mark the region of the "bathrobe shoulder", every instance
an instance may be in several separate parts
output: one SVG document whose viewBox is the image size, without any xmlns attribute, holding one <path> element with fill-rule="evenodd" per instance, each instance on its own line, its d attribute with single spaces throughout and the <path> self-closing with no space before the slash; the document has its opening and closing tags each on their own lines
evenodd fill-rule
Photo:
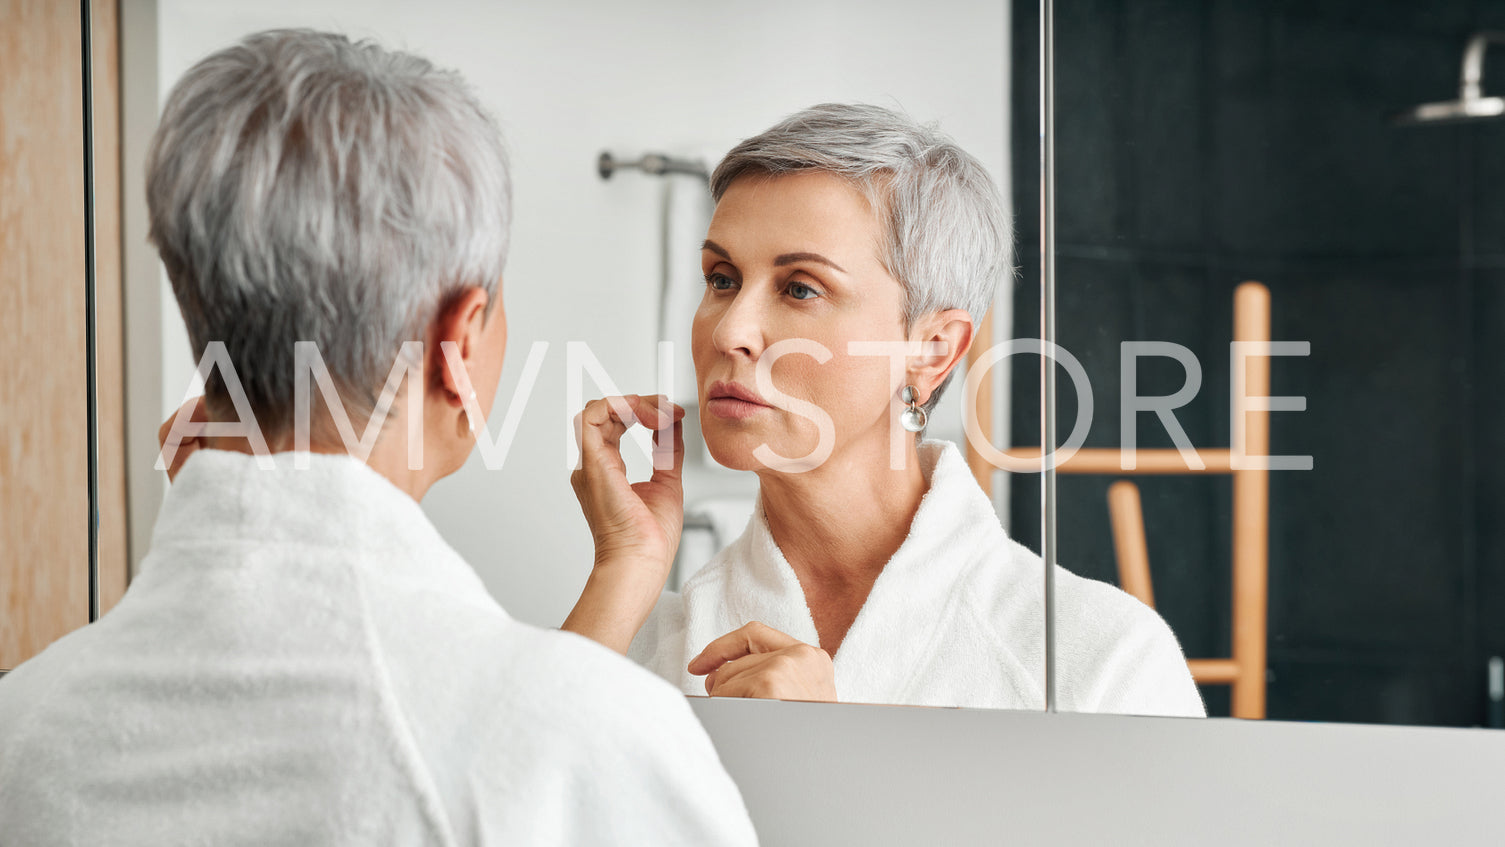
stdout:
<svg viewBox="0 0 1505 847">
<path fill-rule="evenodd" d="M 585 638 L 523 625 L 506 615 L 412 500 L 366 466 L 346 457 L 308 456 L 309 469 L 295 470 L 283 454 L 272 471 L 239 454 L 203 450 L 189 459 L 165 501 L 149 553 L 121 603 L 98 622 L 68 635 L 0 681 L 0 830 L 6 843 L 34 845 L 101 843 L 118 844 L 748 844 L 756 841 L 740 797 L 683 698 L 671 687 Z"/>
<path fill-rule="evenodd" d="M 945 442 L 924 442 L 919 453 L 929 486 L 904 543 L 885 567 L 834 658 L 837 693 L 842 701 L 919 705 L 1035 709 L 1044 707 L 1043 569 L 1041 558 L 1008 537 L 955 445 Z M 1195 716 L 1206 714 L 1175 636 L 1156 612 L 1112 585 L 1083 578 L 1056 567 L 1058 706 L 1064 710 Z M 704 679 L 687 674 L 686 665 L 710 640 L 756 620 L 813 645 L 820 642 L 799 582 L 769 531 L 760 502 L 743 534 L 691 578 L 680 593 L 664 593 L 631 647 L 630 656 L 690 693 L 704 693 Z"/>
</svg>

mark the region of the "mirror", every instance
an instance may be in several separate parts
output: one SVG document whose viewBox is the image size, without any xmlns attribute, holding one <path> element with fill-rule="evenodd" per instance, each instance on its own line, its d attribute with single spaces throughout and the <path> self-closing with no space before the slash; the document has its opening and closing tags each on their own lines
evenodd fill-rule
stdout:
<svg viewBox="0 0 1505 847">
<path fill-rule="evenodd" d="M 1457 100 L 1470 38 L 1505 25 L 1505 4 L 1494 0 L 1448 3 L 1151 4 L 1098 0 L 1061 5 L 1056 22 L 1059 323 L 1061 341 L 1091 377 L 1095 412 L 1085 447 L 1117 451 L 1133 415 L 1140 450 L 1175 450 L 1174 433 L 1148 404 L 1188 385 L 1187 358 L 1200 367 L 1200 388 L 1192 398 L 1165 401 L 1192 448 L 1230 448 L 1231 343 L 1240 282 L 1257 281 L 1268 290 L 1270 340 L 1310 345 L 1271 352 L 1268 396 L 1280 398 L 1268 414 L 1270 454 L 1311 457 L 1310 470 L 1270 470 L 1267 509 L 1253 508 L 1249 539 L 1268 538 L 1267 576 L 1252 566 L 1243 585 L 1232 577 L 1237 483 L 1229 475 L 1073 475 L 1062 466 L 1059 511 L 1060 562 L 1077 573 L 1111 582 L 1146 549 L 1155 605 L 1191 658 L 1234 658 L 1236 624 L 1267 628 L 1266 669 L 1251 683 L 1264 689 L 1241 706 L 1226 684 L 1203 685 L 1210 714 L 1297 720 L 1501 727 L 1505 552 L 1497 518 L 1505 484 L 1500 457 L 1501 220 L 1505 205 L 1495 189 L 1505 120 L 1414 121 L 1420 104 Z M 1035 195 L 1034 105 L 1014 98 L 1016 204 Z M 1505 63 L 1483 41 L 1471 52 L 1484 68 L 1475 106 L 1431 111 L 1445 118 L 1477 113 L 1505 87 Z M 1038 32 L 1034 9 L 1015 7 L 1014 66 L 1029 66 Z M 1020 486 L 1012 505 L 1017 536 L 1031 545 L 1036 492 Z M 1109 519 L 1109 486 L 1122 478 L 1138 485 Z M 1077 400 L 1067 384 L 1060 407 L 1062 437 L 1076 417 Z M 1012 420 L 1023 444 L 1039 429 L 1022 404 Z M 1036 292 L 1019 287 L 1015 315 L 1033 314 Z M 1038 222 L 1020 216 L 1020 244 L 1038 243 Z M 1038 274 L 1038 256 L 1021 249 L 1025 280 Z M 1146 340 L 1180 346 L 1152 349 L 1123 346 Z M 1122 402 L 1131 389 L 1141 399 L 1136 413 Z M 1203 679 L 1229 670 L 1212 663 Z"/>
<path fill-rule="evenodd" d="M 516 214 L 505 288 L 510 333 L 506 366 L 490 421 L 492 438 L 515 409 L 517 428 L 496 474 L 481 456 L 430 493 L 423 506 L 446 539 L 477 571 L 504 607 L 524 622 L 558 626 L 578 597 L 591 563 L 590 537 L 567 481 L 574 456 L 570 421 L 584 399 L 619 390 L 651 391 L 660 386 L 658 341 L 684 335 L 684 285 L 703 292 L 700 244 L 711 219 L 696 169 L 713 165 L 734 144 L 800 109 L 821 102 L 868 102 L 904 110 L 921 122 L 934 122 L 975 158 L 1007 198 L 1010 105 L 1007 3 L 952 0 L 931 7 L 921 20 L 898 2 L 779 3 L 733 9 L 666 1 L 625 5 L 597 2 L 517 9 L 461 0 L 414 6 L 349 2 L 193 3 L 164 1 L 156 4 L 147 72 L 158 82 L 151 110 L 192 62 L 254 30 L 295 26 L 332 29 L 413 50 L 463 74 L 500 118 L 513 156 Z M 686 464 L 687 531 L 679 580 L 740 534 L 753 508 L 756 478 L 720 468 L 692 438 Z M 148 375 L 132 401 L 154 408 L 157 422 L 171 413 L 191 390 L 194 362 L 170 292 L 147 257 L 149 281 L 132 293 L 160 306 L 144 319 L 160 325 L 134 353 L 133 372 Z M 1032 594 L 1018 592 L 1009 609 L 1030 644 L 1009 672 L 1023 681 L 1039 678 L 1044 659 L 1037 629 L 1042 607 Z M 1039 706 L 1030 682 L 1002 701 L 969 699 L 955 692 L 977 682 L 957 679 L 948 693 L 904 695 L 903 703 Z M 929 421 L 930 436 L 961 444 L 962 377 Z M 132 491 L 135 557 L 144 554 L 158 490 Z M 145 432 L 133 432 L 135 479 L 153 480 Z M 983 494 L 979 512 L 956 512 L 993 521 L 993 508 L 1008 513 L 1006 481 L 999 479 L 992 505 Z M 1005 369 L 996 369 L 997 430 L 1008 420 Z M 647 477 L 647 457 L 630 446 L 624 451 L 632 478 Z M 681 350 L 666 369 L 684 389 L 688 351 Z M 901 586 L 885 591 L 896 613 L 916 597 Z M 999 324 L 1012 325 L 1010 291 L 993 307 Z M 915 663 L 934 645 L 915 637 Z M 140 147 L 126 152 L 127 165 L 139 168 Z M 890 673 L 901 677 L 912 668 L 893 661 Z M 609 178 L 602 179 L 602 153 L 610 155 Z M 883 700 L 888 695 L 868 693 L 846 699 Z M 891 651 L 871 647 L 876 663 Z"/>
</svg>

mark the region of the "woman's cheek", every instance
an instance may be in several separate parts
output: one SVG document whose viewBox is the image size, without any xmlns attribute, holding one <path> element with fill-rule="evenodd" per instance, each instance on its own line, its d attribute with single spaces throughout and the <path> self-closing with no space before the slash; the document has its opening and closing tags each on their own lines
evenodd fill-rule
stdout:
<svg viewBox="0 0 1505 847">
<path fill-rule="evenodd" d="M 832 359 L 832 378 L 836 381 L 841 397 L 841 406 L 835 411 L 855 429 L 860 429 L 870 424 L 873 419 L 884 416 L 889 408 L 893 390 L 889 384 L 889 360 L 885 357 L 858 357 L 848 356 Z"/>
<path fill-rule="evenodd" d="M 793 355 L 781 358 L 775 365 L 773 371 L 775 386 L 783 393 L 813 403 L 830 418 L 839 435 L 851 433 L 866 426 L 875 413 L 880 415 L 887 407 L 887 360 L 838 354 L 821 364 L 809 356 Z M 796 429 L 801 439 L 813 443 L 818 436 L 818 427 L 815 421 L 805 417 L 798 417 Z"/>
<path fill-rule="evenodd" d="M 703 380 L 716 355 L 711 338 L 711 333 L 714 325 L 705 305 L 702 305 L 692 323 L 689 354 L 696 372 L 697 380 Z M 678 356 L 682 353 L 676 350 L 674 355 Z"/>
</svg>

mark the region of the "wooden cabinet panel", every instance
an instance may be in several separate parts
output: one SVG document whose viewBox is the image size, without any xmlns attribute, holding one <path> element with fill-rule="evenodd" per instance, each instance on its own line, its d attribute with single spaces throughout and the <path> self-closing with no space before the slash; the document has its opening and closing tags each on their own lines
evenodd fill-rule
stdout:
<svg viewBox="0 0 1505 847">
<path fill-rule="evenodd" d="M 88 620 L 88 593 L 84 200 L 80 16 L 79 4 L 46 0 L 0 0 L 0 669 L 13 667 Z M 94 54 L 97 274 L 101 605 L 106 610 L 123 594 L 126 578 L 122 409 L 117 7 L 106 0 L 94 3 Z"/>
</svg>

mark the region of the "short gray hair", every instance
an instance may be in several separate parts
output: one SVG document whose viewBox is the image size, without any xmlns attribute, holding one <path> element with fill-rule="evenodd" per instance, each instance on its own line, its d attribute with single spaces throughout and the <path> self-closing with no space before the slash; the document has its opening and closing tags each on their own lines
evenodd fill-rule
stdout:
<svg viewBox="0 0 1505 847">
<path fill-rule="evenodd" d="M 880 256 L 886 270 L 905 287 L 905 330 L 925 315 L 951 308 L 965 309 L 979 325 L 990 306 L 1000 281 L 1011 273 L 1012 228 L 997 188 L 982 164 L 934 126 L 919 124 L 905 114 L 874 105 L 829 103 L 807 108 L 733 148 L 717 166 L 710 181 L 713 195 L 718 202 L 734 181 L 748 174 L 778 175 L 814 169 L 844 178 L 865 193 L 884 225 Z M 932 411 L 950 379 L 950 375 L 924 404 Z"/>
<path fill-rule="evenodd" d="M 494 306 L 509 244 L 512 182 L 499 128 L 458 74 L 438 69 L 423 58 L 338 35 L 302 29 L 259 32 L 196 63 L 172 89 L 151 145 L 146 173 L 151 235 L 167 270 L 197 358 L 211 341 L 223 341 L 261 427 L 277 432 L 292 426 L 295 341 L 315 341 L 348 410 L 368 417 L 404 340 L 420 340 L 447 300 L 474 285 L 486 290 Z M 217 370 L 207 387 L 209 402 L 222 406 L 226 398 Z"/>
</svg>

